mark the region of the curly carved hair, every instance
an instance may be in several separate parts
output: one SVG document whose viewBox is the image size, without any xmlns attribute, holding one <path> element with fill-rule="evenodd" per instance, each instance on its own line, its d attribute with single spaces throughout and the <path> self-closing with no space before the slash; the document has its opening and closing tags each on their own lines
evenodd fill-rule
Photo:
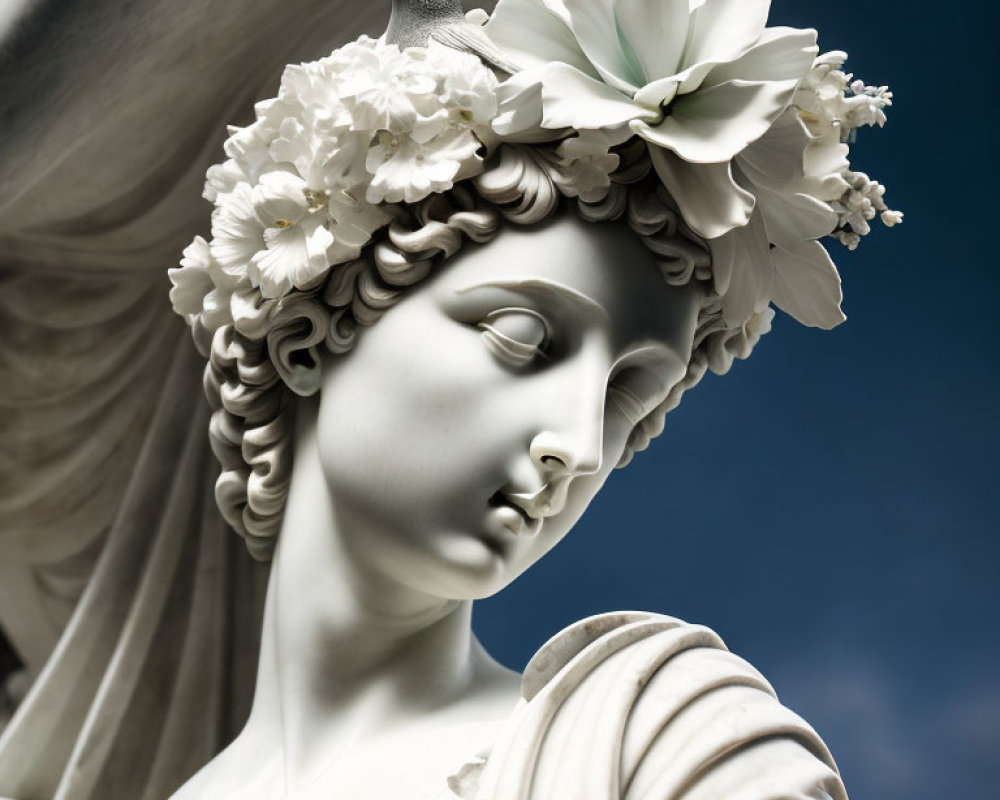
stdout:
<svg viewBox="0 0 1000 800">
<path fill-rule="evenodd" d="M 653 254 L 665 281 L 676 286 L 696 280 L 705 287 L 687 372 L 661 405 L 635 426 L 619 465 L 623 466 L 663 430 L 665 414 L 677 406 L 684 392 L 699 382 L 707 370 L 723 375 L 736 358 L 745 358 L 770 324 L 771 313 L 758 314 L 735 329 L 722 315 L 721 299 L 712 288 L 711 256 L 707 245 L 685 225 L 671 197 L 651 170 L 646 148 L 635 139 L 617 149 L 620 160 L 607 195 L 595 202 L 563 196 L 559 187 L 558 161 L 549 147 L 504 144 L 490 159 L 483 174 L 416 203 L 387 205 L 393 221 L 378 232 L 356 260 L 336 266 L 316 285 L 273 300 L 262 300 L 258 292 L 236 293 L 232 302 L 234 322 L 211 333 L 196 322 L 193 331 L 196 343 L 208 359 L 203 385 L 213 410 L 209 431 L 212 448 L 223 468 L 216 485 L 216 499 L 226 521 L 244 538 L 255 559 L 269 560 L 276 542 L 291 479 L 294 395 L 317 391 L 319 346 L 337 355 L 351 350 L 361 330 L 376 321 L 469 240 L 484 244 L 496 235 L 502 223 L 529 225 L 540 223 L 568 205 L 589 222 L 624 220 Z M 275 362 L 306 377 L 292 389 L 279 375 Z"/>
</svg>

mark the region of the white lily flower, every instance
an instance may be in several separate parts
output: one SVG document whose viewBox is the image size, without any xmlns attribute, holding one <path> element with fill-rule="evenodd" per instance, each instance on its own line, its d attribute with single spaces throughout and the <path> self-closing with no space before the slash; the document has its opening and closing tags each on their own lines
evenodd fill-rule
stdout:
<svg viewBox="0 0 1000 800">
<path fill-rule="evenodd" d="M 560 131 L 598 129 L 616 133 L 620 142 L 634 132 L 650 143 L 654 166 L 694 231 L 709 239 L 748 223 L 755 199 L 732 177 L 731 160 L 749 144 L 761 137 L 788 106 L 797 84 L 810 67 L 817 52 L 814 31 L 765 27 L 771 0 L 501 0 L 484 30 L 510 59 L 524 68 L 501 86 L 501 113 L 494 125 L 499 135 L 541 138 L 532 125 L 557 137 Z"/>
<path fill-rule="evenodd" d="M 814 240 L 832 233 L 838 223 L 838 215 L 827 200 L 811 194 L 813 187 L 828 188 L 828 176 L 808 175 L 805 154 L 814 143 L 796 108 L 789 108 L 774 124 L 769 131 L 734 158 L 733 173 L 739 185 L 756 198 L 751 222 L 709 242 L 713 255 L 713 277 L 728 318 L 742 319 L 759 310 L 770 301 L 802 324 L 829 329 L 842 322 L 840 276 L 825 249 Z M 835 158 L 808 163 L 808 167 L 840 169 L 841 161 Z"/>
</svg>

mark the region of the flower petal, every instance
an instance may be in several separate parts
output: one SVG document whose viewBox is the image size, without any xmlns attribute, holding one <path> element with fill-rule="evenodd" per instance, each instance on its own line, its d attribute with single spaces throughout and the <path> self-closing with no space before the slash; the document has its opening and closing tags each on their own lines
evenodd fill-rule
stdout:
<svg viewBox="0 0 1000 800">
<path fill-rule="evenodd" d="M 803 181 L 802 189 L 819 198 L 831 202 L 838 199 L 850 188 L 844 176 L 848 172 L 850 165 L 848 160 L 849 148 L 848 144 L 837 142 L 832 143 L 819 140 L 811 142 L 804 152 L 804 166 L 807 178 Z"/>
<path fill-rule="evenodd" d="M 615 21 L 614 0 L 548 0 L 547 5 L 558 8 L 583 52 L 607 84 L 630 96 L 645 82 L 628 46 L 624 46 Z"/>
<path fill-rule="evenodd" d="M 797 242 L 816 239 L 828 235 L 838 226 L 838 215 L 829 205 L 806 194 L 773 191 L 763 186 L 757 185 L 756 190 L 757 201 L 766 225 L 769 241 L 780 247 L 790 247 Z"/>
<path fill-rule="evenodd" d="M 184 256 L 181 260 L 181 267 L 167 270 L 172 286 L 169 295 L 175 313 L 185 318 L 190 322 L 193 316 L 201 313 L 204 297 L 214 288 L 206 266 L 211 258 L 207 242 L 198 235 L 184 251 Z"/>
<path fill-rule="evenodd" d="M 305 237 L 306 248 L 308 255 L 308 266 L 296 276 L 294 282 L 297 287 L 301 288 L 330 267 L 327 257 L 327 249 L 334 243 L 334 238 L 330 231 L 323 225 L 317 225 L 314 230 L 307 233 Z"/>
<path fill-rule="evenodd" d="M 778 247 L 771 252 L 775 268 L 775 278 L 772 295 L 774 304 L 804 325 L 826 329 L 834 328 L 846 319 L 840 307 L 842 296 L 840 277 L 828 253 L 820 243 L 813 241 L 801 241 L 789 247 Z"/>
<path fill-rule="evenodd" d="M 219 197 L 221 203 L 212 215 L 212 240 L 210 244 L 211 255 L 225 273 L 235 280 L 240 281 L 250 277 L 248 266 L 254 254 L 265 247 L 262 235 L 263 230 L 256 218 L 251 201 L 252 190 L 248 183 L 238 183 L 231 193 Z"/>
<path fill-rule="evenodd" d="M 787 106 L 798 80 L 778 82 L 757 82 L 733 80 L 678 97 L 671 106 L 669 115 L 658 125 L 649 127 L 649 134 L 643 134 L 645 138 L 671 150 L 685 160 L 694 163 L 720 163 L 729 160 L 749 144 L 762 136 Z"/>
<path fill-rule="evenodd" d="M 242 172 L 251 182 L 259 179 L 261 175 L 275 168 L 275 164 L 269 153 L 268 139 L 263 136 L 260 124 L 255 123 L 243 128 L 230 127 L 230 136 L 223 145 L 226 155 L 233 159 Z"/>
<path fill-rule="evenodd" d="M 293 287 L 301 288 L 309 285 L 329 267 L 326 249 L 333 243 L 333 238 L 323 226 L 315 225 L 310 231 L 301 226 L 284 229 L 268 229 L 264 235 L 268 248 L 254 256 L 254 263 L 258 267 L 261 293 L 267 298 L 275 298 L 284 295 Z"/>
<path fill-rule="evenodd" d="M 733 229 L 747 224 L 751 216 L 755 201 L 753 195 L 738 186 L 733 178 L 730 163 L 696 165 L 682 160 L 670 152 L 659 147 L 651 146 L 649 152 L 655 169 L 681 210 L 685 220 L 694 231 L 706 239 L 715 239 Z M 641 123 L 633 123 L 633 129 L 642 137 Z"/>
<path fill-rule="evenodd" d="M 657 79 L 645 85 L 637 91 L 633 98 L 634 102 L 639 105 L 652 109 L 659 109 L 666 108 L 675 98 L 681 88 L 681 83 L 675 75 L 670 77 Z"/>
<path fill-rule="evenodd" d="M 552 134 L 542 129 L 542 96 L 541 83 L 521 72 L 501 84 L 498 88 L 498 113 L 491 125 L 496 134 L 509 141 L 545 141 L 552 138 Z"/>
<path fill-rule="evenodd" d="M 204 296 L 201 318 L 202 324 L 210 330 L 216 330 L 224 325 L 232 323 L 230 308 L 231 289 L 214 288 Z"/>
<path fill-rule="evenodd" d="M 784 189 L 805 177 L 803 153 L 810 142 L 809 134 L 794 108 L 790 108 L 780 116 L 766 133 L 756 141 L 747 146 L 737 157 L 738 165 L 756 185 L 763 185 L 778 190 Z"/>
<path fill-rule="evenodd" d="M 599 76 L 584 54 L 572 33 L 565 23 L 539 0 L 500 0 L 484 29 L 491 40 L 517 65 L 526 69 L 554 61 L 566 63 L 595 78 Z"/>
<path fill-rule="evenodd" d="M 722 296 L 722 305 L 725 318 L 731 323 L 739 324 L 765 309 L 772 296 L 774 272 L 769 245 L 761 215 L 755 213 L 744 227 L 735 229 L 709 243 L 712 255 L 712 265 L 716 291 Z"/>
<path fill-rule="evenodd" d="M 253 264 L 256 269 L 256 277 L 261 294 L 266 298 L 271 299 L 279 297 L 287 293 L 292 288 L 291 277 L 291 269 L 289 265 L 289 247 L 272 248 L 272 246 L 260 251 L 254 256 Z"/>
<path fill-rule="evenodd" d="M 282 227 L 277 224 L 281 220 L 296 224 L 306 213 L 308 208 L 304 192 L 305 182 L 299 177 L 283 171 L 276 171 L 262 176 L 259 183 L 253 189 L 251 195 L 255 214 L 260 224 L 266 228 Z"/>
<path fill-rule="evenodd" d="M 647 84 L 657 79 L 672 76 L 681 70 L 685 40 L 687 36 L 690 13 L 688 0 L 614 0 L 614 18 L 621 35 L 626 39 L 643 74 L 639 85 Z"/>
<path fill-rule="evenodd" d="M 712 85 L 738 79 L 753 81 L 784 81 L 793 79 L 797 82 L 808 73 L 818 52 L 816 42 L 817 34 L 815 30 L 784 27 L 772 27 L 764 30 L 759 40 L 738 59 L 719 63 L 706 79 L 706 83 Z"/>
<path fill-rule="evenodd" d="M 742 54 L 758 40 L 765 27 L 770 6 L 770 0 L 703 0 L 693 12 L 684 53 L 684 63 L 688 65 L 704 61 L 728 61 Z"/>
<path fill-rule="evenodd" d="M 554 62 L 535 70 L 527 71 L 516 76 L 518 80 L 527 81 L 532 80 L 541 84 L 542 94 L 542 127 L 549 129 L 574 128 L 578 130 L 616 127 L 632 120 L 656 120 L 659 116 L 658 112 L 637 105 L 620 92 L 566 64 Z"/>
</svg>

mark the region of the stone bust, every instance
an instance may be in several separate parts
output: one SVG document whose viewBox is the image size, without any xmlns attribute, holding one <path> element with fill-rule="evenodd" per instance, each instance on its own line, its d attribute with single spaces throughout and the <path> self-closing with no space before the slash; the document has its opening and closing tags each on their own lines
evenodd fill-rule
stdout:
<svg viewBox="0 0 1000 800">
<path fill-rule="evenodd" d="M 811 325 L 839 323 L 839 282 L 824 249 L 810 239 L 816 226 L 850 244 L 860 231 L 807 189 L 808 169 L 790 200 L 777 189 L 784 164 L 771 147 L 810 148 L 806 82 L 827 80 L 838 59 L 817 59 L 812 32 L 755 28 L 757 11 L 664 2 L 658 12 L 688 15 L 688 37 L 671 63 L 668 45 L 643 39 L 642 20 L 604 2 L 501 2 L 484 30 L 450 2 L 397 3 L 383 41 L 358 40 L 317 65 L 289 67 L 277 99 L 258 106 L 258 122 L 229 138 L 226 163 L 209 171 L 206 196 L 216 203 L 211 244 L 196 238 L 175 276 L 174 308 L 185 315 L 205 356 L 213 447 L 224 468 L 215 490 L 223 514 L 259 559 L 272 559 L 256 688 L 249 722 L 233 743 L 178 792 L 177 798 L 347 795 L 377 798 L 729 797 L 737 788 L 749 796 L 847 797 L 833 760 L 810 726 L 779 704 L 766 680 L 706 629 L 661 616 L 626 612 L 586 619 L 549 640 L 520 678 L 493 662 L 471 633 L 471 602 L 501 590 L 567 535 L 609 475 L 662 429 L 664 416 L 709 369 L 723 373 L 770 328 L 769 299 Z M 694 96 L 741 95 L 740 69 L 756 80 L 747 118 L 721 126 L 688 121 Z M 620 30 L 618 61 L 594 21 L 610 13 Z M 734 62 L 707 31 L 746 40 Z M 883 91 L 854 88 L 870 111 L 889 102 Z M 729 153 L 728 179 L 699 164 Z M 546 47 L 569 49 L 567 32 L 580 50 L 547 62 Z M 871 209 L 897 221 L 873 189 Z"/>
<path fill-rule="evenodd" d="M 254 472 L 242 483 L 247 500 L 233 500 L 238 476 L 221 475 L 219 497 L 244 525 L 253 552 L 272 558 L 259 671 L 251 719 L 234 743 L 177 793 L 176 798 L 350 795 L 354 797 L 560 797 L 576 774 L 580 792 L 592 785 L 586 761 L 609 762 L 615 748 L 584 758 L 600 731 L 617 726 L 628 741 L 656 691 L 644 696 L 625 720 L 602 719 L 599 703 L 589 732 L 556 761 L 542 755 L 564 734 L 553 720 L 537 735 L 538 762 L 487 769 L 522 709 L 535 708 L 525 697 L 527 683 L 555 680 L 536 664 L 523 679 L 495 663 L 471 634 L 471 602 L 501 590 L 568 534 L 608 476 L 662 421 L 662 412 L 704 369 L 705 330 L 718 319 L 707 288 L 692 266 L 667 280 L 653 252 L 625 220 L 589 221 L 561 202 L 534 207 L 528 225 L 502 224 L 500 208 L 469 186 L 414 204 L 411 221 L 430 221 L 405 233 L 402 217 L 349 278 L 302 294 L 257 343 L 236 331 L 214 335 L 207 385 L 220 404 L 211 428 L 216 450 L 225 461 L 234 411 L 253 419 L 255 404 L 270 438 L 252 457 L 281 476 L 288 458 L 287 494 L 276 535 L 264 534 L 254 507 Z M 690 782 L 707 770 L 704 793 L 714 785 L 762 779 L 815 798 L 843 795 L 832 761 L 808 726 L 775 702 L 766 682 L 704 629 L 654 615 L 622 614 L 595 618 L 555 639 L 537 660 L 597 659 L 572 695 L 579 704 L 616 665 L 597 655 L 629 630 L 637 639 L 618 646 L 639 665 L 655 651 L 647 679 L 667 693 L 678 691 L 656 638 L 676 649 L 676 675 L 699 674 L 682 726 L 706 724 L 717 714 L 733 717 L 697 761 L 674 773 L 671 721 L 659 718 L 662 729 L 602 796 L 659 796 L 662 781 Z M 349 336 L 347 353 L 311 348 L 319 311 L 321 303 Z M 421 271 L 431 261 L 430 273 L 389 297 L 372 293 L 388 264 Z M 674 241 L 698 252 L 666 204 L 658 242 Z M 628 187 L 634 206 L 649 210 L 653 180 Z M 263 470 L 257 475 L 269 501 L 287 482 Z M 458 244 L 459 226 L 472 226 L 483 243 Z M 493 182 L 522 173 L 508 163 L 487 174 Z M 241 373 L 269 389 L 251 396 L 253 385 L 236 385 Z M 750 731 L 740 728 L 748 707 L 759 710 Z M 741 738 L 741 756 L 727 760 L 735 736 Z"/>
<path fill-rule="evenodd" d="M 818 237 L 828 235 L 853 248 L 877 214 L 890 226 L 900 218 L 882 202 L 882 187 L 850 169 L 843 133 L 878 122 L 891 94 L 846 82 L 841 53 L 817 57 L 814 32 L 765 27 L 768 3 L 659 1 L 631 8 L 598 0 L 502 0 L 492 18 L 461 15 L 457 1 L 395 2 L 389 32 L 379 41 L 361 38 L 320 61 L 287 67 L 278 97 L 257 105 L 255 123 L 230 132 L 225 162 L 209 169 L 204 196 L 215 204 L 210 241 L 197 237 L 172 275 L 172 305 L 190 326 L 205 367 L 211 447 L 222 468 L 214 489 L 219 511 L 269 573 L 250 718 L 227 748 L 200 762 L 184 746 L 185 724 L 175 723 L 155 755 L 147 795 L 205 763 L 173 797 L 336 797 L 517 800 L 583 796 L 601 798 L 847 797 L 832 757 L 811 727 L 779 703 L 769 683 L 706 628 L 655 614 L 623 610 L 583 620 L 552 637 L 519 676 L 496 663 L 471 634 L 471 602 L 500 591 L 567 535 L 614 468 L 624 466 L 662 430 L 665 416 L 709 370 L 724 374 L 770 327 L 772 304 L 807 324 L 828 328 L 841 322 L 839 277 Z M 87 752 L 105 757 L 138 725 L 103 686 L 108 704 L 90 713 L 61 785 L 114 785 Z M 27 712 L 0 745 L 0 766 L 13 763 L 38 736 Z M 51 680 L 24 707 L 42 708 Z M 135 683 L 116 653 L 110 664 Z M 196 460 L 185 449 L 178 474 Z"/>
</svg>

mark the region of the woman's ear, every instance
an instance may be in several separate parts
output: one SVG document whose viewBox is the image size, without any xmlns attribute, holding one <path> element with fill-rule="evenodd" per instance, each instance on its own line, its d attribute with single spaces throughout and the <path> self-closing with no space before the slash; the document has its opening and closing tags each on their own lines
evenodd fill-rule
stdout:
<svg viewBox="0 0 1000 800">
<path fill-rule="evenodd" d="M 320 388 L 322 376 L 321 358 L 317 347 L 324 339 L 330 315 L 327 308 L 310 296 L 293 296 L 283 299 L 272 320 L 272 326 L 267 336 L 268 351 L 272 362 L 282 381 L 297 395 L 308 396 L 315 394 Z"/>
</svg>

